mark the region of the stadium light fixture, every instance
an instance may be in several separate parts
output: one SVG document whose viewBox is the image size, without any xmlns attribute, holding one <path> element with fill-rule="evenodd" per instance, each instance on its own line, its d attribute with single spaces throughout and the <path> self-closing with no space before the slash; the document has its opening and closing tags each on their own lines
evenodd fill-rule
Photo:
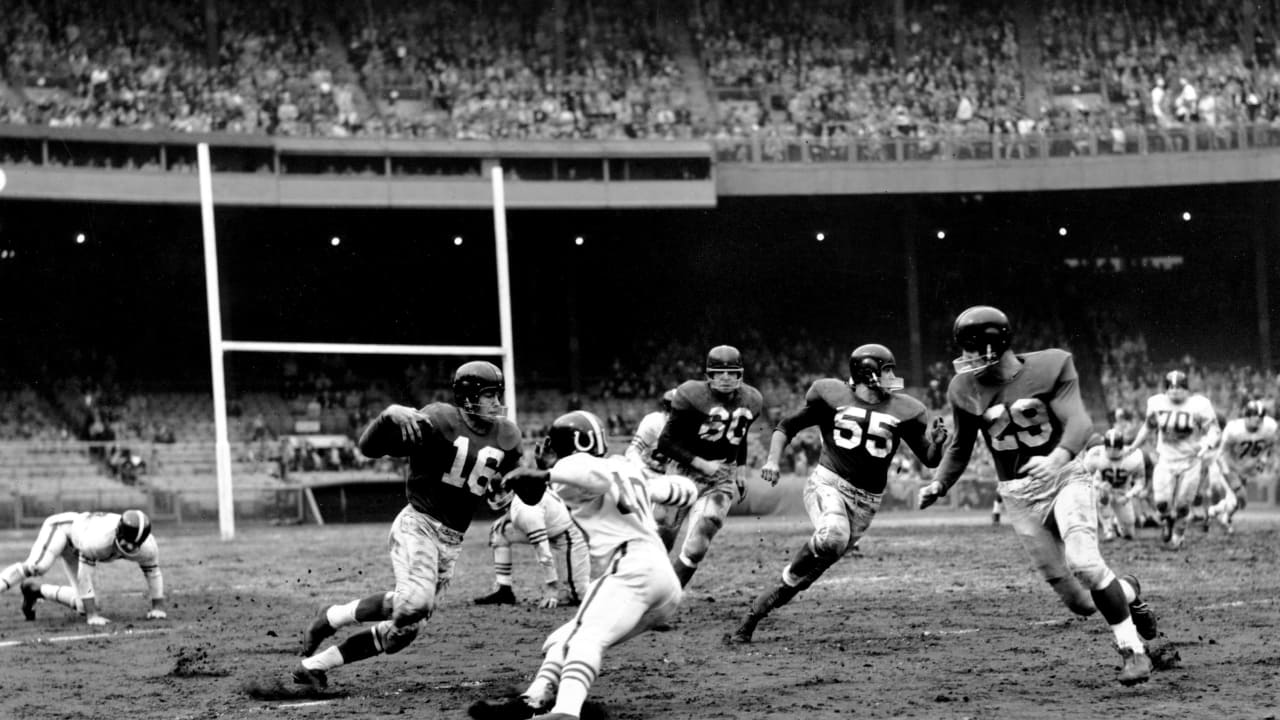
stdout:
<svg viewBox="0 0 1280 720">
<path fill-rule="evenodd" d="M 330 246 L 336 247 L 341 244 L 341 238 L 337 236 L 333 236 L 330 241 Z"/>
<path fill-rule="evenodd" d="M 818 242 L 823 242 L 826 238 L 825 233 L 821 232 L 817 232 L 815 237 Z"/>
<path fill-rule="evenodd" d="M 78 244 L 82 244 L 86 242 L 86 237 L 84 233 L 78 233 L 75 238 L 75 242 Z"/>
<path fill-rule="evenodd" d="M 463 242 L 462 236 L 455 236 L 453 239 L 453 244 L 456 246 L 461 246 Z"/>
<path fill-rule="evenodd" d="M 1064 225 L 1063 227 L 1059 227 L 1058 232 L 1059 235 L 1065 237 L 1068 233 L 1067 229 Z"/>
<path fill-rule="evenodd" d="M 576 246 L 582 246 L 585 242 L 583 236 L 576 236 L 574 242 Z"/>
<path fill-rule="evenodd" d="M 1182 214 L 1182 219 L 1185 221 L 1190 221 L 1192 217 L 1191 213 L 1188 211 L 1184 211 Z"/>
<path fill-rule="evenodd" d="M 937 239 L 941 240 L 946 238 L 946 231 L 944 230 L 938 230 L 936 234 Z"/>
</svg>

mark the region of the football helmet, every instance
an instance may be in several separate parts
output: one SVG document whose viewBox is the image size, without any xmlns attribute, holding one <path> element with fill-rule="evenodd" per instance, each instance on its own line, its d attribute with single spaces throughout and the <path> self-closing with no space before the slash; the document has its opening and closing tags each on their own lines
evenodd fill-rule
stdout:
<svg viewBox="0 0 1280 720">
<path fill-rule="evenodd" d="M 607 452 L 605 427 L 600 418 L 591 412 L 578 410 L 562 415 L 551 424 L 546 441 L 547 447 L 560 459 L 578 452 L 585 452 L 598 457 L 603 457 Z"/>
<path fill-rule="evenodd" d="M 1264 401 L 1255 399 L 1248 402 L 1243 410 L 1244 423 L 1248 432 L 1256 432 L 1260 426 L 1264 418 L 1267 416 L 1268 412 Z"/>
<path fill-rule="evenodd" d="M 1005 313 L 991 306 L 972 306 L 958 315 L 954 323 L 953 337 L 962 354 L 952 362 L 957 374 L 980 372 L 997 364 L 1004 352 L 1010 348 L 1012 339 L 1011 325 Z"/>
<path fill-rule="evenodd" d="M 722 345 L 712 348 L 708 353 L 706 363 L 706 376 L 712 390 L 721 394 L 732 394 L 741 386 L 744 370 L 741 354 L 737 348 L 729 345 Z"/>
<path fill-rule="evenodd" d="M 896 361 L 891 351 L 885 346 L 878 344 L 865 344 L 852 351 L 849 361 L 850 383 L 866 385 L 879 392 L 885 394 L 903 389 L 905 385 L 902 379 L 896 376 Z"/>
<path fill-rule="evenodd" d="M 120 551 L 126 554 L 132 554 L 144 543 L 151 533 L 151 522 L 149 518 L 143 511 L 135 509 L 129 509 L 122 514 L 116 530 L 115 544 Z"/>
<path fill-rule="evenodd" d="M 1119 407 L 1113 410 L 1111 419 L 1113 427 L 1131 423 L 1136 420 L 1133 411 L 1126 407 Z"/>
<path fill-rule="evenodd" d="M 677 388 L 672 388 L 663 393 L 660 402 L 661 411 L 668 413 L 672 411 L 674 402 L 677 392 Z"/>
<path fill-rule="evenodd" d="M 470 361 L 458 367 L 453 377 L 452 384 L 455 405 L 464 412 L 489 420 L 505 416 L 506 410 L 502 403 L 505 387 L 503 375 L 498 367 L 486 361 Z M 498 400 L 486 404 L 481 402 L 481 396 L 491 392 L 496 393 Z"/>
<path fill-rule="evenodd" d="M 1103 437 L 1103 446 L 1108 457 L 1114 461 L 1120 459 L 1126 444 L 1123 434 L 1117 429 L 1113 428 L 1106 431 Z"/>
<path fill-rule="evenodd" d="M 1175 404 L 1179 404 L 1186 400 L 1190 392 L 1188 376 L 1185 372 L 1178 370 L 1174 370 L 1169 372 L 1164 376 L 1163 385 L 1166 396 Z"/>
</svg>

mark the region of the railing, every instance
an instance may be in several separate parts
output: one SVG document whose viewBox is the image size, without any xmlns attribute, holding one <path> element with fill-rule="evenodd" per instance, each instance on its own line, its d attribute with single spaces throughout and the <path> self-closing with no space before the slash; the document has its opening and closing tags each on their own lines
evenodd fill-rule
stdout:
<svg viewBox="0 0 1280 720">
<path fill-rule="evenodd" d="M 1280 126 L 1256 124 L 1209 127 L 1197 125 L 1166 128 L 1130 127 L 1114 137 L 1111 132 L 1087 131 L 1051 134 L 1009 135 L 1004 134 L 879 137 L 848 137 L 840 140 L 829 135 L 817 138 L 784 138 L 761 132 L 748 136 L 716 139 L 714 156 L 721 163 L 881 163 L 959 161 L 1010 161 L 1076 157 L 1097 157 L 1175 153 L 1232 151 L 1280 148 Z"/>
</svg>

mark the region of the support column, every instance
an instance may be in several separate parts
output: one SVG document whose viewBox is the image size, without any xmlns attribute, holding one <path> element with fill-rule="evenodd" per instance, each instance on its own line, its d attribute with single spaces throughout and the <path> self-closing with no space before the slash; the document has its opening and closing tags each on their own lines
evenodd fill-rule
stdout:
<svg viewBox="0 0 1280 720">
<path fill-rule="evenodd" d="M 924 365 L 920 316 L 918 261 L 916 245 L 916 201 L 908 198 L 906 207 L 900 216 L 899 232 L 904 255 L 904 266 L 906 282 L 906 301 L 909 338 L 909 371 L 908 384 L 914 387 L 922 387 L 924 383 Z"/>
</svg>

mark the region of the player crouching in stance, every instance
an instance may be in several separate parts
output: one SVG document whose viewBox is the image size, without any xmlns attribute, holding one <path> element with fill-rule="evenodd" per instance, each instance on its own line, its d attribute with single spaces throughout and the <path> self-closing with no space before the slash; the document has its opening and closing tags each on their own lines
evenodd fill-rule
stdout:
<svg viewBox="0 0 1280 720">
<path fill-rule="evenodd" d="M 957 373 L 947 392 L 953 410 L 955 439 L 948 447 L 933 482 L 921 488 L 918 505 L 923 510 L 945 495 L 967 466 L 979 429 L 983 433 L 997 470 L 999 492 L 1012 527 L 1036 566 L 1072 612 L 1085 617 L 1099 610 L 1112 629 L 1123 663 L 1117 679 L 1126 686 L 1148 681 L 1152 667 L 1143 640 L 1156 637 L 1156 617 L 1140 598 L 1140 586 L 1132 574 L 1119 579 L 1103 560 L 1098 545 L 1096 499 L 1090 476 L 1077 456 L 1090 434 L 1091 422 L 1080 397 L 1077 374 L 1070 354 L 1057 348 L 1016 355 L 1011 348 L 1011 329 L 1007 316 L 996 308 L 978 305 L 962 312 L 955 321 L 953 338 L 963 353 L 955 361 Z"/>
<path fill-rule="evenodd" d="M 533 682 L 521 695 L 506 700 L 477 702 L 468 710 L 471 718 L 503 720 L 535 717 L 545 720 L 578 719 L 591 686 L 599 671 L 605 650 L 672 619 L 683 592 L 669 561 L 652 516 L 652 502 L 689 507 L 697 496 L 698 488 L 687 478 L 669 475 L 645 476 L 641 469 L 622 456 L 605 456 L 606 440 L 601 420 L 590 412 L 574 411 L 556 419 L 538 450 L 538 469 L 520 468 L 507 475 L 502 484 L 533 504 L 548 486 L 564 500 L 575 520 L 589 538 L 593 580 L 575 617 L 550 634 L 543 646 L 544 659 Z"/>
<path fill-rule="evenodd" d="M 163 579 L 158 562 L 158 545 L 151 531 L 150 519 L 143 511 L 134 509 L 121 514 L 101 512 L 66 512 L 53 515 L 44 521 L 36 541 L 26 561 L 11 565 L 0 572 L 0 593 L 21 582 L 22 612 L 27 621 L 35 620 L 35 605 L 42 599 L 62 604 L 86 616 L 88 625 L 103 626 L 110 622 L 98 612 L 93 580 L 96 564 L 122 559 L 138 563 L 148 586 L 151 608 L 146 615 L 147 619 L 166 619 Z M 59 557 L 71 586 L 40 584 L 36 578 L 45 574 Z"/>
<path fill-rule="evenodd" d="M 854 546 L 869 527 L 879 507 L 887 481 L 887 472 L 900 441 L 904 441 L 927 467 L 937 467 L 948 434 L 940 420 L 929 430 L 925 406 L 908 395 L 896 393 L 904 384 L 896 375 L 896 361 L 886 346 L 869 343 L 854 350 L 849 359 L 850 381 L 829 378 L 816 381 L 807 392 L 805 406 L 782 420 L 772 435 L 768 458 L 761 471 L 762 478 L 774 486 L 779 481 L 779 461 L 786 445 L 800 430 L 818 424 L 822 438 L 822 455 L 804 487 L 804 504 L 816 531 L 782 572 L 781 583 L 757 596 L 741 626 L 725 640 L 737 644 L 751 642 L 757 624 L 776 607 L 781 607 L 805 589 Z"/>
<path fill-rule="evenodd" d="M 410 644 L 434 610 L 438 596 L 447 588 L 475 507 L 504 473 L 516 467 L 520 458 L 520 433 L 515 424 L 505 418 L 500 399 L 505 388 L 501 371 L 489 362 L 475 361 L 462 364 L 452 378 L 455 404 L 433 403 L 419 410 L 400 405 L 389 405 L 364 431 L 359 441 L 360 452 L 372 458 L 388 455 L 409 457 L 409 472 L 406 484 L 407 504 L 394 520 L 388 537 L 396 589 L 324 608 L 303 635 L 302 662 L 293 672 L 293 681 L 316 692 L 326 688 L 328 670 L 382 654 L 395 654 Z M 373 628 L 350 635 L 339 644 L 315 653 L 321 643 L 340 628 L 366 622 L 374 622 Z"/>
<path fill-rule="evenodd" d="M 527 543 L 533 547 L 539 564 L 542 569 L 544 593 L 539 605 L 543 609 L 578 605 L 589 581 L 589 550 L 581 531 L 574 525 L 562 500 L 553 492 L 546 492 L 536 505 L 528 505 L 509 491 L 498 495 L 495 510 L 507 505 L 506 513 L 491 524 L 489 544 L 492 550 L 497 586 L 493 593 L 474 599 L 477 605 L 514 604 L 516 599 L 512 586 L 512 545 Z"/>
</svg>

